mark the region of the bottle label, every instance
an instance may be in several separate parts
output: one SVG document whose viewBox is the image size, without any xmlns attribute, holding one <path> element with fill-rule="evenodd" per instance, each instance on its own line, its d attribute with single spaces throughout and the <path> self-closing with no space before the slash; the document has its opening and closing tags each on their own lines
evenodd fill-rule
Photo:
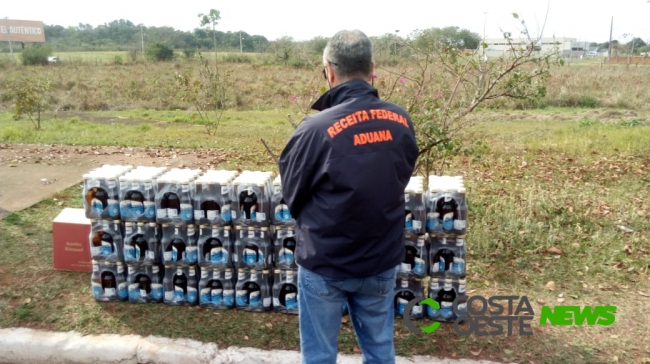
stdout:
<svg viewBox="0 0 650 364">
<path fill-rule="evenodd" d="M 220 305 L 223 299 L 223 290 L 221 289 L 216 288 L 211 290 L 211 302 L 216 305 Z"/>
<path fill-rule="evenodd" d="M 228 307 L 233 307 L 235 303 L 234 296 L 234 290 L 225 290 L 224 288 L 223 293 L 223 304 Z"/>
<path fill-rule="evenodd" d="M 211 289 L 212 288 L 209 287 L 201 289 L 200 294 L 200 303 L 203 304 L 210 303 L 212 302 L 211 293 Z"/>
<path fill-rule="evenodd" d="M 188 193 L 190 189 L 189 186 L 189 184 L 182 184 L 182 193 Z"/>
<path fill-rule="evenodd" d="M 433 231 L 438 230 L 441 228 L 440 224 L 439 213 L 428 213 L 427 216 L 426 222 L 426 226 L 429 231 Z"/>
<path fill-rule="evenodd" d="M 443 318 L 448 319 L 452 317 L 453 315 L 453 302 L 451 302 L 443 301 L 442 303 L 441 301 L 441 306 L 440 313 Z"/>
<path fill-rule="evenodd" d="M 187 290 L 187 301 L 191 303 L 193 303 L 197 302 L 198 298 L 198 293 L 196 288 L 194 287 L 188 287 Z"/>
<path fill-rule="evenodd" d="M 464 230 L 466 225 L 466 221 L 464 220 L 454 220 L 454 230 Z"/>
<path fill-rule="evenodd" d="M 131 189 L 134 190 L 139 190 L 139 182 L 137 181 L 131 181 Z"/>
<path fill-rule="evenodd" d="M 424 260 L 421 259 L 416 257 L 415 259 L 415 263 L 413 269 L 413 273 L 417 274 L 418 275 L 423 275 L 425 271 L 425 264 Z"/>
<path fill-rule="evenodd" d="M 248 291 L 246 290 L 237 290 L 236 295 L 236 305 L 239 307 L 247 306 L 248 304 Z"/>
<path fill-rule="evenodd" d="M 94 272 L 99 272 L 99 268 L 98 264 L 94 264 L 92 265 L 93 271 Z"/>
<path fill-rule="evenodd" d="M 404 311 L 408 303 L 408 301 L 404 299 L 400 298 L 398 298 L 397 303 L 397 308 L 400 315 L 404 315 Z"/>
<path fill-rule="evenodd" d="M 116 291 L 115 288 L 106 288 L 104 291 L 106 297 L 112 297 L 116 295 Z"/>
<path fill-rule="evenodd" d="M 214 220 L 218 218 L 219 216 L 220 215 L 218 210 L 208 210 L 207 213 L 207 218 L 210 220 Z"/>
<path fill-rule="evenodd" d="M 224 277 L 227 280 L 231 280 L 232 278 L 232 272 L 230 271 L 226 271 Z"/>
<path fill-rule="evenodd" d="M 92 282 L 92 286 L 93 296 L 95 298 L 99 298 L 102 296 L 103 292 L 101 284 L 96 282 Z"/>
<path fill-rule="evenodd" d="M 267 308 L 271 306 L 272 300 L 272 298 L 271 297 L 267 297 L 263 299 L 263 307 Z"/>
<path fill-rule="evenodd" d="M 439 273 L 440 271 L 440 262 L 438 261 L 439 262 L 434 262 L 431 267 L 431 272 L 434 273 Z"/>
<path fill-rule="evenodd" d="M 155 260 L 155 252 L 150 250 L 147 250 L 146 253 L 146 259 L 149 260 Z M 154 273 L 157 273 L 158 271 L 158 267 L 154 266 Z"/>
<path fill-rule="evenodd" d="M 143 203 L 144 207 L 144 214 L 147 218 L 152 219 L 156 216 L 156 214 L 155 203 L 151 201 L 146 201 Z"/>
<path fill-rule="evenodd" d="M 155 274 L 159 274 L 160 269 L 159 268 L 157 265 L 153 265 L 152 268 L 152 273 Z M 151 252 L 151 255 L 153 255 L 153 252 Z M 149 254 L 149 251 L 148 252 Z"/>
<path fill-rule="evenodd" d="M 208 278 L 209 274 L 210 273 L 206 270 L 202 269 L 201 272 L 201 277 L 202 279 L 207 278 Z"/>
<path fill-rule="evenodd" d="M 144 254 L 142 254 L 140 247 L 136 245 L 135 250 L 135 260 L 142 260 L 140 259 L 144 257 Z"/>
<path fill-rule="evenodd" d="M 427 314 L 430 318 L 434 318 L 438 315 L 439 311 L 439 309 L 435 309 L 435 308 L 428 305 L 427 306 Z"/>
<path fill-rule="evenodd" d="M 223 232 L 223 236 L 227 238 L 228 236 L 229 238 L 229 230 L 224 230 Z"/>
<path fill-rule="evenodd" d="M 292 265 L 294 261 L 294 254 L 292 250 L 287 248 L 281 248 L 279 252 L 278 260 L 278 264 L 287 265 Z"/>
<path fill-rule="evenodd" d="M 136 201 L 131 200 L 131 211 L 130 209 L 131 216 L 137 217 L 143 215 L 144 213 L 144 206 L 142 202 Z"/>
<path fill-rule="evenodd" d="M 100 187 L 100 183 L 99 180 L 93 179 L 89 179 L 87 183 L 88 188 Z"/>
<path fill-rule="evenodd" d="M 263 222 L 266 221 L 266 214 L 262 212 L 256 212 L 252 218 L 259 222 Z"/>
<path fill-rule="evenodd" d="M 144 289 L 140 289 L 140 298 L 147 298 L 148 296 L 148 294 L 146 290 Z"/>
<path fill-rule="evenodd" d="M 112 248 L 112 244 L 110 242 L 102 241 L 102 245 L 101 249 L 102 251 L 102 255 L 106 257 L 106 256 L 110 256 L 113 252 Z"/>
<path fill-rule="evenodd" d="M 444 230 L 453 230 L 453 221 L 454 223 L 453 216 L 453 212 L 452 212 L 445 214 L 443 217 L 442 225 Z"/>
<path fill-rule="evenodd" d="M 456 242 L 456 246 L 461 246 L 465 245 L 465 240 L 461 238 L 457 238 Z"/>
<path fill-rule="evenodd" d="M 446 268 L 446 264 L 444 258 L 440 257 L 439 266 L 439 272 L 445 272 Z"/>
<path fill-rule="evenodd" d="M 120 205 L 118 200 L 110 199 L 108 201 L 108 210 L 109 216 L 114 217 L 118 217 L 120 213 Z"/>
<path fill-rule="evenodd" d="M 224 187 L 222 184 L 221 189 L 221 194 L 223 195 L 227 195 L 229 192 L 229 186 L 225 185 Z"/>
<path fill-rule="evenodd" d="M 108 188 L 110 189 L 114 189 L 116 186 L 117 185 L 116 180 L 112 179 L 109 179 L 107 182 Z"/>
<path fill-rule="evenodd" d="M 173 246 L 172 249 L 171 255 L 171 259 L 172 261 L 176 261 L 180 260 L 181 257 L 178 256 L 178 252 L 175 246 Z"/>
<path fill-rule="evenodd" d="M 418 305 L 415 305 L 412 309 L 411 313 L 414 315 L 421 315 L 422 313 L 422 306 Z"/>
<path fill-rule="evenodd" d="M 128 225 L 129 226 L 125 226 L 125 234 L 128 235 L 132 234 L 132 226 Z"/>
<path fill-rule="evenodd" d="M 254 238 L 255 236 L 254 230 L 250 229 L 248 231 L 248 238 Z"/>
<path fill-rule="evenodd" d="M 254 265 L 257 261 L 258 256 L 256 252 L 254 250 L 246 248 L 243 253 L 243 260 L 246 264 L 250 265 Z"/>
<path fill-rule="evenodd" d="M 225 204 L 227 205 L 223 205 L 222 208 L 221 214 L 222 218 L 225 222 L 229 222 L 233 219 L 236 218 L 236 214 L 232 211 L 231 212 L 231 208 L 229 204 Z"/>
<path fill-rule="evenodd" d="M 412 223 L 413 229 L 418 230 L 420 230 L 422 228 L 422 224 L 421 221 L 417 220 L 413 220 Z"/>
<path fill-rule="evenodd" d="M 454 274 L 460 275 L 464 274 L 465 270 L 465 263 L 464 259 L 460 258 L 454 258 L 453 265 L 451 269 Z"/>
<path fill-rule="evenodd" d="M 195 229 L 194 226 L 189 226 L 187 229 L 187 233 L 188 237 L 194 237 L 195 233 Z"/>
<path fill-rule="evenodd" d="M 185 255 L 186 260 L 191 263 L 193 262 L 197 262 L 198 258 L 198 250 L 196 246 L 189 246 L 185 249 L 187 249 Z"/>
<path fill-rule="evenodd" d="M 102 224 L 102 228 L 105 232 L 106 231 L 110 229 L 109 224 L 109 222 L 107 221 L 103 221 Z"/>
<path fill-rule="evenodd" d="M 205 215 L 203 210 L 194 210 L 194 218 L 195 220 L 199 220 L 205 218 Z"/>
<path fill-rule="evenodd" d="M 162 284 L 156 283 L 152 283 L 151 288 L 151 294 L 154 299 L 158 301 L 162 299 L 163 297 L 164 290 Z"/>
<path fill-rule="evenodd" d="M 297 306 L 297 304 L 296 293 L 289 293 L 285 295 L 285 304 L 286 308 L 290 309 L 298 307 Z"/>
<path fill-rule="evenodd" d="M 466 312 L 467 310 L 467 303 L 465 302 L 461 303 L 458 303 L 457 308 L 458 306 L 458 311 L 462 312 Z"/>
<path fill-rule="evenodd" d="M 459 283 L 459 287 L 458 292 L 462 294 L 464 294 L 466 291 L 466 284 L 461 283 L 460 285 Z"/>
<path fill-rule="evenodd" d="M 193 209 L 192 205 L 188 204 L 183 204 L 182 202 L 181 207 L 181 219 L 185 221 L 192 221 L 193 215 Z"/>
<path fill-rule="evenodd" d="M 126 282 L 123 282 L 118 284 L 118 294 L 120 298 L 128 298 L 128 287 Z"/>
<path fill-rule="evenodd" d="M 166 301 L 170 301 L 170 302 L 174 300 L 175 296 L 175 291 L 165 291 L 164 294 L 164 300 Z"/>
<path fill-rule="evenodd" d="M 410 213 L 405 216 L 405 228 L 408 229 L 412 229 L 413 225 L 412 214 Z"/>
<path fill-rule="evenodd" d="M 257 279 L 257 273 L 254 271 L 252 271 L 250 275 L 250 280 L 252 281 L 256 281 Z"/>
<path fill-rule="evenodd" d="M 164 261 L 166 262 L 173 261 L 173 253 L 170 251 L 166 251 L 163 253 Z"/>
<path fill-rule="evenodd" d="M 408 203 L 410 200 L 410 195 L 409 193 L 405 193 L 404 195 L 405 203 Z"/>
<path fill-rule="evenodd" d="M 128 188 L 129 185 L 128 181 L 124 180 L 120 180 L 119 184 L 120 186 L 120 190 L 124 190 Z"/>
<path fill-rule="evenodd" d="M 128 266 L 128 274 L 130 274 L 130 275 L 135 273 L 135 269 L 136 270 L 134 266 Z"/>
<path fill-rule="evenodd" d="M 192 267 L 191 267 L 187 270 L 189 271 L 189 275 L 190 277 L 195 276 L 196 276 L 196 270 Z"/>
<path fill-rule="evenodd" d="M 223 259 L 222 254 L 222 249 L 219 247 L 214 247 L 216 248 L 212 248 L 210 252 L 210 261 L 213 263 L 220 263 L 222 260 Z"/>
<path fill-rule="evenodd" d="M 274 194 L 277 195 L 281 193 L 281 186 L 274 186 Z"/>
<path fill-rule="evenodd" d="M 401 283 L 401 287 L 403 288 L 407 288 L 408 286 L 408 281 L 406 280 L 402 280 Z"/>
<path fill-rule="evenodd" d="M 150 190 L 152 189 L 152 185 L 151 181 L 145 181 L 144 184 L 144 189 L 145 191 Z"/>
<path fill-rule="evenodd" d="M 402 273 L 407 273 L 411 272 L 411 265 L 407 263 L 401 263 L 400 269 Z"/>
<path fill-rule="evenodd" d="M 284 222 L 289 221 L 293 218 L 292 217 L 290 213 L 286 204 L 280 204 L 276 206 L 275 211 L 275 215 L 274 215 L 276 220 Z"/>
<path fill-rule="evenodd" d="M 156 210 L 156 217 L 159 219 L 163 219 L 167 217 L 167 215 L 168 209 L 160 209 Z"/>
<path fill-rule="evenodd" d="M 178 210 L 174 208 L 168 208 L 167 211 L 167 217 L 172 218 L 177 218 L 178 216 Z"/>
<path fill-rule="evenodd" d="M 254 291 L 250 293 L 249 304 L 252 307 L 258 307 L 260 304 L 261 296 L 261 292 L 259 291 Z"/>
<path fill-rule="evenodd" d="M 279 307 L 281 306 L 279 298 L 275 297 L 274 296 L 272 303 L 273 301 L 273 306 L 275 307 Z M 286 298 L 285 301 L 286 303 Z"/>
<path fill-rule="evenodd" d="M 185 294 L 183 288 L 178 286 L 175 286 L 174 289 L 174 295 L 173 297 L 174 301 L 179 302 L 181 302 L 185 300 Z"/>
<path fill-rule="evenodd" d="M 98 199 L 92 199 L 91 206 L 91 207 L 93 211 L 96 215 L 101 216 L 103 212 L 104 208 L 103 203 Z"/>
<path fill-rule="evenodd" d="M 93 257 L 100 256 L 98 255 L 103 255 L 102 252 L 102 247 L 93 246 L 92 248 L 91 246 L 91 253 Z"/>
</svg>

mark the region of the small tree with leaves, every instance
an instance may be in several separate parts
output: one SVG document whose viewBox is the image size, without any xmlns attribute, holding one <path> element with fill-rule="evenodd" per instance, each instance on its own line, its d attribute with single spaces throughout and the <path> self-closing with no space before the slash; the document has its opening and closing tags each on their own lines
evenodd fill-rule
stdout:
<svg viewBox="0 0 650 364">
<path fill-rule="evenodd" d="M 53 85 L 52 78 L 50 73 L 38 73 L 34 70 L 30 70 L 17 81 L 9 86 L 10 93 L 13 94 L 15 102 L 13 109 L 14 117 L 17 119 L 26 114 L 36 130 L 41 130 L 41 119 L 42 113 L 49 107 L 50 91 Z"/>
<path fill-rule="evenodd" d="M 463 149 L 462 132 L 480 120 L 473 112 L 481 105 L 492 100 L 507 98 L 522 100 L 536 100 L 546 95 L 546 84 L 552 66 L 563 64 L 556 46 L 553 52 L 541 54 L 537 45 L 542 37 L 531 37 L 522 19 L 521 39 L 516 40 L 507 32 L 503 32 L 504 42 L 508 44 L 508 50 L 498 57 L 488 58 L 484 51 L 488 44 L 482 43 L 476 50 L 466 50 L 435 38 L 422 38 L 420 32 L 416 32 L 403 41 L 404 48 L 408 50 L 413 60 L 400 71 L 386 70 L 391 76 L 386 80 L 381 81 L 379 87 L 382 97 L 403 106 L 412 118 L 419 147 L 417 171 L 425 176 L 434 173 L 441 174 L 449 164 L 449 158 L 460 153 Z M 516 20 L 519 15 L 513 14 Z"/>
<path fill-rule="evenodd" d="M 217 52 L 216 29 L 217 24 L 218 26 L 218 22 L 221 18 L 220 15 L 220 11 L 215 9 L 211 9 L 208 14 L 202 13 L 197 16 L 200 18 L 200 26 L 205 26 L 210 25 L 212 26 L 213 40 L 214 44 L 215 60 L 215 68 L 217 65 Z"/>
<path fill-rule="evenodd" d="M 215 135 L 227 104 L 227 92 L 230 72 L 226 71 L 212 70 L 207 61 L 199 51 L 196 55 L 197 68 L 196 66 L 196 74 L 193 66 L 183 73 L 176 73 L 175 77 L 179 95 L 181 100 L 187 102 L 193 106 L 206 129 L 207 135 Z"/>
</svg>

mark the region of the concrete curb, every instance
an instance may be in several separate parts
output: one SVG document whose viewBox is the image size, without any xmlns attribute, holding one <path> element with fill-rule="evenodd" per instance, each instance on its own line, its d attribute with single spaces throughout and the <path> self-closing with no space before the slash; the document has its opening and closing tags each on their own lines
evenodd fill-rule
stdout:
<svg viewBox="0 0 650 364">
<path fill-rule="evenodd" d="M 219 351 L 216 344 L 184 339 L 172 339 L 152 336 L 144 337 L 136 335 L 82 335 L 76 332 L 59 333 L 23 328 L 0 329 L 0 364 L 84 364 L 88 363 L 105 364 L 274 364 L 300 364 L 301 357 L 299 352 L 278 350 L 267 351 L 251 348 L 230 347 Z M 490 364 L 494 362 L 483 361 L 440 359 L 433 357 L 418 356 L 410 358 L 397 357 L 396 364 L 430 363 L 439 364 Z M 338 364 L 353 364 L 361 363 L 361 355 L 339 355 Z"/>
</svg>

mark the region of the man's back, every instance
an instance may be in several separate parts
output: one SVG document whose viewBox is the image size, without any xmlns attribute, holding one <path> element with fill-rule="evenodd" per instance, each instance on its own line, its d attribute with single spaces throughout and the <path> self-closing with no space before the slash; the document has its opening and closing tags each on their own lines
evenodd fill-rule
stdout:
<svg viewBox="0 0 650 364">
<path fill-rule="evenodd" d="M 280 159 L 284 196 L 290 210 L 297 220 L 297 239 L 296 260 L 299 265 L 321 275 L 333 278 L 365 277 L 375 275 L 399 264 L 405 255 L 402 240 L 404 222 L 404 189 L 408 182 L 417 158 L 417 149 L 412 124 L 403 108 L 379 99 L 374 88 L 363 80 L 352 80 L 331 90 L 314 105 L 322 112 L 306 118 L 292 137 Z"/>
</svg>

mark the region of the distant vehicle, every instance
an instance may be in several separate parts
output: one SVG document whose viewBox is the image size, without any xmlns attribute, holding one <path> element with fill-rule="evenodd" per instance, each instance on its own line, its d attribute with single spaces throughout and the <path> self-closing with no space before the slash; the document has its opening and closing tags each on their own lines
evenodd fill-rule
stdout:
<svg viewBox="0 0 650 364">
<path fill-rule="evenodd" d="M 52 56 L 48 56 L 48 63 L 59 63 L 59 58 L 57 57 Z"/>
<path fill-rule="evenodd" d="M 588 51 L 587 53 L 587 57 L 597 57 L 598 55 L 598 48 L 596 48 L 596 49 L 592 51 Z"/>
</svg>

